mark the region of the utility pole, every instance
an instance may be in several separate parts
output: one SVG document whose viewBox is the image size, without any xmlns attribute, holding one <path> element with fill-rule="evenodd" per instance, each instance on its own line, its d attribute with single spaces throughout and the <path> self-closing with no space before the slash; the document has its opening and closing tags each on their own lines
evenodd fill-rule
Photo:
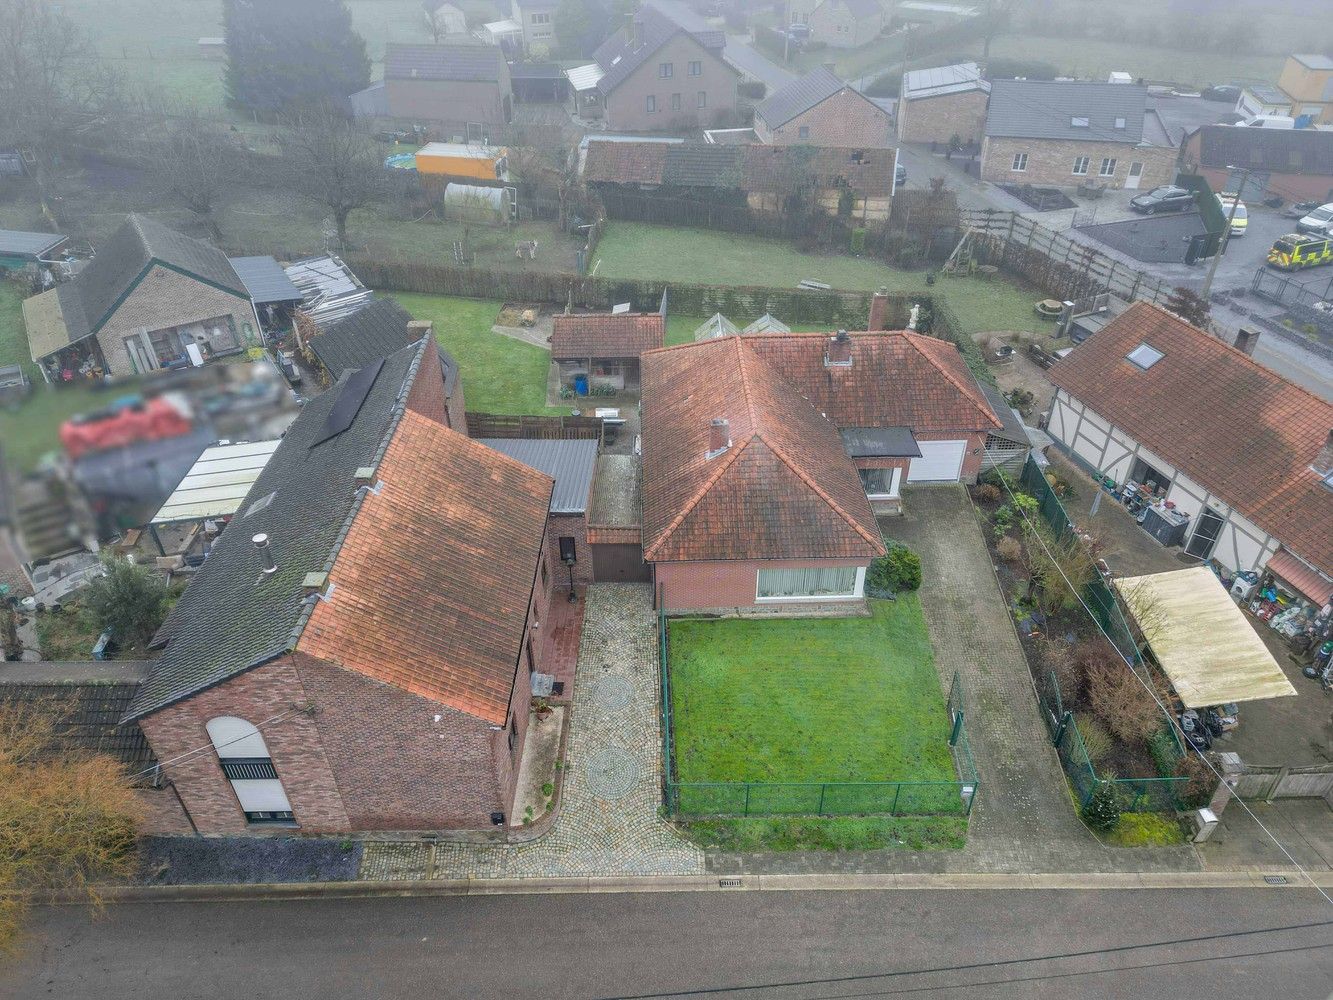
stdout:
<svg viewBox="0 0 1333 1000">
<path fill-rule="evenodd" d="M 1245 168 L 1236 168 L 1228 165 L 1227 170 L 1232 171 L 1238 171 L 1240 178 L 1237 189 L 1233 199 L 1223 232 L 1219 235 L 1218 244 L 1216 248 L 1207 274 L 1200 292 L 1200 297 L 1207 301 L 1218 265 L 1230 238 L 1231 229 L 1245 186 L 1249 179 L 1250 170 Z"/>
</svg>

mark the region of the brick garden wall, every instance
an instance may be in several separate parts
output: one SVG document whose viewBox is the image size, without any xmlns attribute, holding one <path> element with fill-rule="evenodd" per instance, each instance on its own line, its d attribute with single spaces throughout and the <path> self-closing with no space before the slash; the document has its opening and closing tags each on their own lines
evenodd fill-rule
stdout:
<svg viewBox="0 0 1333 1000">
<path fill-rule="evenodd" d="M 592 553 L 587 537 L 587 527 L 586 516 L 579 514 L 552 514 L 548 520 L 546 547 L 551 586 L 557 589 L 568 586 L 569 572 L 560 559 L 559 538 L 563 536 L 574 537 L 576 559 L 573 576 L 575 585 L 587 585 L 593 583 L 593 566 Z"/>
<path fill-rule="evenodd" d="M 763 609 L 776 614 L 800 610 L 807 605 L 800 602 L 756 602 L 757 573 L 759 569 L 779 569 L 816 567 L 863 566 L 868 563 L 842 560 L 741 561 L 658 562 L 653 565 L 655 582 L 659 588 L 664 588 L 665 605 L 668 612 L 687 610 L 726 613 L 744 609 Z M 858 608 L 859 602 L 816 602 L 812 604 L 846 604 Z"/>
<path fill-rule="evenodd" d="M 989 95 L 981 91 L 966 92 L 898 102 L 898 134 L 901 141 L 924 143 L 948 143 L 955 134 L 964 142 L 981 142 Z"/>
</svg>

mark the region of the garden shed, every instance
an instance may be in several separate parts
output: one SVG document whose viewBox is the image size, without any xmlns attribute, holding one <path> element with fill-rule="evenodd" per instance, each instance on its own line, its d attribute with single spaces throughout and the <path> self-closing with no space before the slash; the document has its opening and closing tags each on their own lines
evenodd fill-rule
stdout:
<svg viewBox="0 0 1333 1000">
<path fill-rule="evenodd" d="M 643 352 L 664 346 L 665 317 L 660 311 L 651 313 L 585 314 L 557 315 L 554 319 L 551 347 L 552 358 L 558 366 L 561 387 L 571 389 L 578 395 L 613 395 L 623 392 L 638 393 L 640 381 L 640 356 Z"/>
<path fill-rule="evenodd" d="M 1147 643 L 1186 708 L 1201 709 L 1217 705 L 1296 695 L 1296 691 L 1266 646 L 1214 573 L 1206 565 L 1157 574 L 1117 579 L 1114 584 L 1144 632 Z"/>
</svg>

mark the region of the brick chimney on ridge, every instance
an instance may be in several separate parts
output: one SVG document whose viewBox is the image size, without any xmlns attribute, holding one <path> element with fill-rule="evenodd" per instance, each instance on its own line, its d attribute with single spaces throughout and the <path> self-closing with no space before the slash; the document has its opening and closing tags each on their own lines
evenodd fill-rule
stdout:
<svg viewBox="0 0 1333 1000">
<path fill-rule="evenodd" d="M 871 331 L 878 331 L 886 329 L 886 320 L 888 305 L 888 292 L 886 286 L 881 286 L 879 290 L 873 294 L 870 306 L 867 329 Z"/>
</svg>

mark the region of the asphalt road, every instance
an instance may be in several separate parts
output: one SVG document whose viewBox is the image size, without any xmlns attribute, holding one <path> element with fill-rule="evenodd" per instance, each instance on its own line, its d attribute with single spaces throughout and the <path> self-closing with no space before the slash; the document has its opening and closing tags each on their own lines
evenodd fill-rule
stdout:
<svg viewBox="0 0 1333 1000">
<path fill-rule="evenodd" d="M 14 999 L 91 997 L 105 999 L 279 997 L 289 1000 L 443 997 L 489 998 L 722 997 L 809 1000 L 906 994 L 979 1000 L 1026 997 L 1219 999 L 1264 997 L 1327 998 L 1333 985 L 1333 908 L 1311 892 L 1292 889 L 1247 890 L 1015 891 L 958 889 L 949 891 L 723 892 L 176 904 L 124 904 L 92 924 L 84 910 L 62 908 L 39 913 L 23 957 L 0 975 L 0 996 Z"/>
</svg>

